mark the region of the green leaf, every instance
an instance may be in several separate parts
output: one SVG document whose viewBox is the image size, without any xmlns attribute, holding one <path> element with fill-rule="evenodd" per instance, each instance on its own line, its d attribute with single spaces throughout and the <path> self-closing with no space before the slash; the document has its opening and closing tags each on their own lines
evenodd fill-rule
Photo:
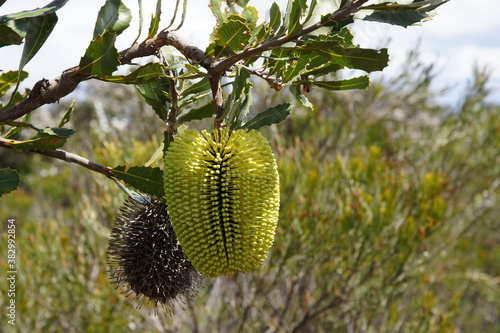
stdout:
<svg viewBox="0 0 500 333">
<path fill-rule="evenodd" d="M 341 0 L 313 0 L 310 5 L 307 17 L 304 21 L 304 26 L 308 26 L 315 23 L 320 22 L 323 15 L 325 15 L 329 13 L 333 13 L 339 9 L 341 5 Z M 314 35 L 316 36 L 324 34 L 331 30 L 327 27 L 322 27 L 310 33 L 310 35 Z"/>
<path fill-rule="evenodd" d="M 428 0 L 426 1 L 415 1 L 409 4 L 400 4 L 392 2 L 387 2 L 361 7 L 360 10 L 373 10 L 373 13 L 361 18 L 364 20 L 380 22 L 406 27 L 420 23 L 429 20 L 433 16 L 430 12 L 450 0 Z"/>
<path fill-rule="evenodd" d="M 348 68 L 364 70 L 364 71 L 369 72 L 381 70 L 388 65 L 389 58 L 387 49 L 378 50 L 358 48 L 344 48 L 336 41 L 322 40 L 317 41 L 309 41 L 303 46 L 298 49 L 303 52 L 313 51 L 328 60 L 332 62 Z"/>
<path fill-rule="evenodd" d="M 297 100 L 305 107 L 311 109 L 309 110 L 314 110 L 314 106 L 302 92 L 301 90 L 301 86 L 299 85 L 292 85 L 291 87 L 290 85 L 290 90 Z"/>
<path fill-rule="evenodd" d="M 74 131 L 70 129 L 60 128 L 47 128 L 45 129 L 38 129 L 29 139 L 21 141 L 11 140 L 4 142 L 12 147 L 18 151 L 24 151 L 28 150 L 35 149 L 43 151 L 48 150 L 53 150 L 62 147 L 65 143 L 67 138 L 72 135 Z M 15 122 L 17 126 L 30 127 L 36 129 L 33 125 Z"/>
<path fill-rule="evenodd" d="M 13 87 L 18 83 L 18 78 L 20 82 L 27 78 L 28 77 L 28 73 L 22 70 L 20 74 L 18 71 L 11 71 L 0 74 L 0 97 L 4 95 Z"/>
<path fill-rule="evenodd" d="M 270 28 L 272 32 L 273 33 L 277 33 L 279 28 L 281 25 L 281 14 L 280 9 L 276 2 L 273 2 L 272 6 L 271 6 L 269 14 L 270 14 Z"/>
<path fill-rule="evenodd" d="M 7 24 L 3 24 L 1 25 L 0 26 L 0 47 L 2 47 L 12 45 L 19 45 L 22 43 L 23 37 L 21 36 L 15 31 L 11 28 L 6 25 Z"/>
<path fill-rule="evenodd" d="M 339 90 L 362 89 L 367 89 L 370 82 L 368 76 L 364 75 L 359 77 L 337 81 L 304 81 L 300 80 L 293 83 L 298 85 L 305 84 L 313 85 L 315 86 L 330 90 Z"/>
<path fill-rule="evenodd" d="M 164 143 L 161 143 L 159 147 L 158 148 L 145 165 L 147 167 L 148 167 L 162 159 L 163 157 Z"/>
<path fill-rule="evenodd" d="M 138 0 L 139 21 L 138 34 L 133 44 L 138 40 L 142 33 L 143 21 L 143 13 L 142 4 L 142 0 Z"/>
<path fill-rule="evenodd" d="M 18 171 L 8 168 L 3 168 L 5 169 L 0 169 L 0 197 L 4 194 L 5 194 L 9 193 L 15 190 L 20 184 L 20 180 L 21 182 L 20 175 L 16 172 Z"/>
<path fill-rule="evenodd" d="M 248 26 L 250 30 L 252 30 L 256 27 L 258 19 L 258 12 L 256 8 L 252 6 L 247 6 L 243 11 L 241 15 L 241 16 L 245 18 Z"/>
<path fill-rule="evenodd" d="M 70 121 L 72 115 L 74 111 L 75 100 L 74 99 L 72 103 L 70 106 L 63 116 L 60 122 L 57 127 L 61 128 Z"/>
<path fill-rule="evenodd" d="M 136 90 L 141 98 L 148 104 L 152 106 L 153 109 L 160 118 L 164 121 L 166 121 L 168 114 L 168 107 L 170 103 L 170 82 L 168 78 L 164 77 L 160 77 L 159 81 L 154 81 L 136 86 Z"/>
<path fill-rule="evenodd" d="M 288 103 L 284 103 L 270 108 L 258 114 L 252 119 L 240 127 L 249 130 L 253 129 L 256 130 L 264 126 L 269 126 L 273 124 L 276 124 L 286 119 L 292 109 L 292 105 Z"/>
<path fill-rule="evenodd" d="M 332 63 L 327 59 L 323 57 L 318 55 L 314 52 L 312 53 L 307 66 L 305 70 L 300 74 L 303 76 L 320 76 L 329 74 L 337 71 L 338 70 L 342 69 L 342 66 Z"/>
<path fill-rule="evenodd" d="M 153 81 L 157 81 L 162 73 L 164 66 L 159 63 L 149 63 L 140 67 L 128 75 L 124 76 L 123 75 L 109 76 L 104 77 L 99 79 L 106 81 L 115 83 L 128 84 L 144 84 Z"/>
<path fill-rule="evenodd" d="M 213 100 L 210 101 L 210 102 L 198 108 L 190 110 L 190 111 L 180 117 L 179 118 L 177 122 L 179 123 L 179 124 L 188 122 L 194 120 L 199 120 L 211 117 L 213 116 L 214 112 Z"/>
<path fill-rule="evenodd" d="M 20 62 L 19 71 L 21 71 L 30 60 L 34 57 L 46 40 L 52 31 L 58 20 L 56 13 L 51 13 L 46 15 L 33 17 L 28 20 L 27 29 L 23 51 Z"/>
<path fill-rule="evenodd" d="M 219 25 L 223 23 L 225 19 L 225 17 L 223 13 L 220 8 L 221 8 L 221 6 L 222 0 L 210 0 L 209 8 L 210 8 L 215 17 L 216 17 L 219 24 Z"/>
<path fill-rule="evenodd" d="M 26 35 L 29 18 L 25 18 L 21 19 L 13 20 L 5 22 L 6 27 L 7 26 L 20 36 L 21 38 L 25 38 Z"/>
<path fill-rule="evenodd" d="M 252 84 L 249 80 L 250 75 L 248 71 L 236 65 L 235 74 L 235 78 L 232 84 L 233 88 L 225 103 L 223 113 L 223 117 L 227 117 L 227 126 L 231 129 L 239 128 L 249 111 L 249 109 L 252 103 L 252 97 L 250 91 Z"/>
<path fill-rule="evenodd" d="M 184 99 L 185 97 L 192 94 L 196 94 L 204 92 L 208 90 L 210 90 L 210 83 L 208 77 L 204 77 L 203 79 L 192 85 L 183 91 L 181 95 L 182 95 Z"/>
<path fill-rule="evenodd" d="M 105 4 L 101 8 L 98 14 L 97 20 L 95 26 L 93 35 L 93 39 L 95 39 L 100 35 L 102 35 L 106 32 L 114 33 L 119 34 L 125 30 L 129 25 L 132 18 L 130 10 L 119 0 L 107 0 Z"/>
<path fill-rule="evenodd" d="M 27 18 L 31 18 L 39 16 L 42 16 L 53 13 L 63 7 L 69 0 L 54 0 L 42 8 L 39 8 L 32 10 L 23 11 L 15 13 L 8 14 L 0 17 L 0 24 L 9 21 L 14 20 L 18 20 Z"/>
<path fill-rule="evenodd" d="M 183 10 L 180 23 L 179 24 L 176 28 L 171 30 L 171 31 L 175 31 L 180 29 L 182 27 L 185 20 L 186 15 L 187 11 L 187 8 L 188 0 L 184 0 L 183 3 Z"/>
<path fill-rule="evenodd" d="M 293 36 L 297 34 L 302 30 L 301 17 L 303 13 L 307 8 L 307 0 L 290 0 L 288 4 L 287 10 L 284 21 L 284 25 L 287 29 L 289 36 Z"/>
<path fill-rule="evenodd" d="M 81 59 L 79 64 L 80 68 L 79 72 L 81 73 L 93 75 L 97 77 L 104 77 L 113 73 L 120 64 L 119 58 L 120 57 L 114 45 L 116 38 L 116 34 L 108 32 L 106 32 L 102 35 L 99 35 L 96 39 L 92 40 L 84 55 Z"/>
<path fill-rule="evenodd" d="M 161 0 L 158 0 L 157 2 L 155 15 L 151 18 L 150 26 L 148 32 L 148 39 L 152 38 L 153 37 L 157 34 L 159 27 L 160 20 L 161 14 Z M 175 18 L 175 14 L 173 19 L 174 20 Z M 171 25 L 174 22 L 172 21 Z"/>
<path fill-rule="evenodd" d="M 127 166 L 117 166 L 111 170 L 115 178 L 122 180 L 127 184 L 138 190 L 161 199 L 164 195 L 163 178 L 163 172 L 160 168 L 154 167 L 136 166 L 132 167 L 127 170 Z"/>
<path fill-rule="evenodd" d="M 283 82 L 285 83 L 294 80 L 305 68 L 309 62 L 310 54 L 302 54 L 299 59 L 295 61 L 292 61 L 286 68 L 283 74 Z"/>
<path fill-rule="evenodd" d="M 25 127 L 21 126 L 13 126 L 3 137 L 6 139 L 14 139 L 22 132 Z M 21 117 L 21 118 L 19 122 L 22 123 L 28 123 L 30 122 L 33 111 L 32 111 Z"/>
<path fill-rule="evenodd" d="M 222 56 L 231 55 L 238 51 L 243 50 L 249 42 L 251 36 L 250 31 L 246 24 L 246 20 L 242 17 L 237 15 L 230 15 L 227 21 L 221 24 L 216 33 L 213 46 L 216 58 Z"/>
</svg>

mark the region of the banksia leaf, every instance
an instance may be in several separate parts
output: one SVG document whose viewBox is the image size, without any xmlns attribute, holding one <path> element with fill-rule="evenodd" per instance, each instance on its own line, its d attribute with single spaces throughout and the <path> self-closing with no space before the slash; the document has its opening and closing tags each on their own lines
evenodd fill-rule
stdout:
<svg viewBox="0 0 500 333">
<path fill-rule="evenodd" d="M 226 129 L 212 134 L 187 130 L 173 141 L 164 157 L 165 163 L 164 174 L 165 192 L 173 227 L 186 255 L 199 272 L 210 277 L 248 271 L 262 265 L 273 242 L 279 214 L 279 180 L 276 161 L 267 140 L 259 133 L 254 131 L 238 130 L 231 132 Z"/>
<path fill-rule="evenodd" d="M 192 266 L 177 240 L 169 218 L 166 205 L 157 199 L 141 194 L 133 197 L 129 197 L 117 216 L 112 232 L 108 252 L 109 273 L 111 282 L 123 288 L 125 295 L 138 300 L 138 308 L 147 300 L 157 314 L 158 306 L 162 307 L 166 312 L 170 313 L 175 301 L 182 301 L 182 297 L 191 299 L 197 292 L 197 288 L 203 276 Z"/>
</svg>

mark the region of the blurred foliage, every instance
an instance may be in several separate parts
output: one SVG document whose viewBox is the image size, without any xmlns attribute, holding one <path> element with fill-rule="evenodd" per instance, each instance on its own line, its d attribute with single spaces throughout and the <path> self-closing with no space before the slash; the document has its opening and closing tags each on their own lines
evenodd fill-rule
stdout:
<svg viewBox="0 0 500 333">
<path fill-rule="evenodd" d="M 106 250 L 113 220 L 125 198 L 116 185 L 102 175 L 43 157 L 8 151 L 0 151 L 1 160 L 17 166 L 23 178 L 18 190 L 0 199 L 1 219 L 16 217 L 18 262 L 17 300 L 18 330 L 34 332 L 131 331 L 208 332 L 491 332 L 500 326 L 500 129 L 499 106 L 485 102 L 488 95 L 488 73 L 477 68 L 457 110 L 435 104 L 430 84 L 434 77 L 434 68 L 420 64 L 417 55 L 412 53 L 407 70 L 391 80 L 373 83 L 367 91 L 330 93 L 314 89 L 308 97 L 316 106 L 315 112 L 297 107 L 287 121 L 265 130 L 277 157 L 282 187 L 280 219 L 275 242 L 264 265 L 251 273 L 204 280 L 204 287 L 195 299 L 177 307 L 174 316 L 151 316 L 147 308 L 136 309 L 107 279 Z M 144 165 L 162 142 L 164 126 L 155 114 L 129 87 L 92 82 L 85 85 L 87 100 L 76 104 L 71 126 L 80 130 L 66 144 L 65 149 L 105 165 Z M 254 100 L 254 110 L 264 110 L 275 103 L 290 100 L 291 96 L 284 90 L 281 95 Z M 32 119 L 35 123 L 51 116 L 60 117 L 68 106 L 61 103 L 60 109 L 46 110 L 45 118 Z M 256 97 L 270 95 L 258 93 L 270 87 L 254 84 Z M 1 321 L 0 331 L 8 331 L 6 321 Z M 3 270 L 7 270 L 6 257 L 0 259 Z M 7 242 L 1 241 L 0 250 L 5 254 Z M 2 279 L 0 288 L 6 291 L 7 281 Z M 5 300 L 3 291 L 0 306 L 5 309 Z M 7 240 L 5 227 L 0 238 Z"/>
</svg>

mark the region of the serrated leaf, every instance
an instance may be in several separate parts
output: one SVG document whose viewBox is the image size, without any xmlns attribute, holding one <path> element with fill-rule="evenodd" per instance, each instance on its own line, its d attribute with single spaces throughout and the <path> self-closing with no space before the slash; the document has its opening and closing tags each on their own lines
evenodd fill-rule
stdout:
<svg viewBox="0 0 500 333">
<path fill-rule="evenodd" d="M 430 0 L 428 1 L 420 1 L 408 4 L 400 4 L 391 2 L 387 2 L 379 4 L 362 7 L 361 10 L 374 10 L 373 13 L 362 18 L 364 20 L 385 23 L 402 26 L 406 28 L 412 25 L 418 24 L 430 19 L 432 15 L 428 13 L 450 0 Z"/>
<path fill-rule="evenodd" d="M 225 19 L 225 17 L 222 11 L 221 10 L 221 0 L 210 0 L 209 8 L 210 8 L 212 12 L 215 16 L 216 17 L 219 24 L 223 23 Z"/>
<path fill-rule="evenodd" d="M 52 134 L 44 133 L 37 133 L 30 138 L 26 140 L 21 141 L 13 140 L 5 141 L 5 143 L 9 145 L 18 151 L 23 151 L 35 149 L 42 151 L 49 150 L 53 150 L 61 147 L 66 143 L 67 137 Z"/>
<path fill-rule="evenodd" d="M 277 49 L 278 50 L 273 50 L 271 54 L 271 57 L 268 57 L 267 67 L 269 70 L 269 75 L 274 75 L 279 76 L 278 74 L 283 68 L 287 63 L 287 61 L 297 60 L 299 59 L 289 57 L 290 52 L 289 50 Z"/>
<path fill-rule="evenodd" d="M 159 81 L 152 81 L 148 83 L 139 85 L 136 86 L 136 90 L 141 98 L 148 104 L 151 105 L 156 114 L 164 121 L 166 121 L 168 116 L 168 107 L 170 103 L 170 81 L 164 77 L 160 77 Z"/>
<path fill-rule="evenodd" d="M 16 170 L 8 168 L 3 168 L 5 169 L 0 169 L 0 197 L 4 194 L 5 194 L 9 193 L 17 189 L 20 184 L 21 180 L 19 175 Z"/>
<path fill-rule="evenodd" d="M 63 116 L 60 122 L 57 127 L 62 128 L 65 124 L 69 122 L 74 111 L 75 100 L 74 99 L 72 103 L 70 106 Z"/>
<path fill-rule="evenodd" d="M 197 82 L 186 89 L 181 94 L 183 98 L 187 97 L 189 95 L 196 94 L 204 92 L 208 90 L 210 90 L 210 83 L 208 77 L 204 77 L 203 79 Z"/>
<path fill-rule="evenodd" d="M 252 119 L 239 128 L 251 130 L 252 129 L 257 130 L 264 126 L 269 126 L 273 124 L 276 124 L 286 119 L 292 109 L 292 105 L 288 103 L 284 103 L 270 108 L 258 114 Z"/>
<path fill-rule="evenodd" d="M 302 93 L 300 85 L 292 85 L 291 87 L 290 85 L 290 90 L 296 99 L 305 107 L 311 109 L 309 110 L 314 110 L 314 106 L 313 105 L 306 96 Z"/>
<path fill-rule="evenodd" d="M 356 78 L 334 81 L 295 81 L 294 84 L 300 84 L 298 85 L 304 84 L 313 85 L 322 88 L 330 90 L 339 90 L 362 89 L 367 89 L 370 83 L 369 79 L 367 75 L 363 76 L 357 77 Z"/>
<path fill-rule="evenodd" d="M 313 52 L 310 57 L 309 62 L 305 70 L 300 74 L 303 76 L 320 76 L 329 74 L 341 69 L 342 66 L 332 63 L 327 59 Z"/>
<path fill-rule="evenodd" d="M 22 81 L 28 77 L 28 73 L 22 70 L 20 74 L 18 71 L 11 71 L 0 74 L 0 97 L 4 95 L 13 87 L 17 84 L 17 83 Z"/>
<path fill-rule="evenodd" d="M 49 14 L 30 18 L 27 24 L 27 29 L 23 51 L 19 67 L 20 72 L 25 66 L 36 54 L 45 42 L 49 35 L 50 35 L 58 20 L 57 16 L 54 12 Z"/>
<path fill-rule="evenodd" d="M 125 76 L 121 75 L 112 76 L 108 76 L 100 78 L 101 80 L 115 83 L 128 84 L 144 84 L 153 81 L 157 81 L 162 73 L 164 66 L 159 63 L 149 63 L 145 65 L 138 68 L 131 73 Z"/>
<path fill-rule="evenodd" d="M 0 17 L 0 24 L 8 21 L 17 20 L 28 18 L 32 18 L 34 17 L 41 16 L 53 13 L 63 7 L 69 0 L 54 0 L 42 8 L 38 8 L 33 10 L 28 10 L 15 13 L 8 14 Z"/>
<path fill-rule="evenodd" d="M 286 67 L 282 77 L 284 83 L 294 80 L 305 68 L 309 62 L 310 54 L 302 54 L 297 61 L 293 61 Z"/>
<path fill-rule="evenodd" d="M 221 24 L 221 25 L 217 30 L 215 37 L 214 45 L 213 46 L 216 58 L 222 56 L 231 55 L 238 51 L 243 50 L 249 42 L 251 36 L 250 31 L 246 24 L 246 20 L 242 17 L 237 15 L 230 15 L 227 21 Z"/>
<path fill-rule="evenodd" d="M 142 192 L 149 194 L 158 198 L 162 198 L 164 196 L 163 177 L 163 171 L 159 168 L 155 167 L 135 166 L 128 169 L 126 166 L 117 166 L 111 170 L 115 178 L 122 180 L 127 184 Z"/>
<path fill-rule="evenodd" d="M 211 117 L 213 116 L 214 112 L 213 100 L 210 101 L 210 102 L 198 108 L 190 110 L 190 111 L 180 117 L 179 118 L 177 122 L 181 124 L 182 123 L 191 122 L 189 121 L 195 120 L 199 120 Z"/>
<path fill-rule="evenodd" d="M 119 34 L 125 30 L 129 25 L 132 18 L 131 11 L 119 0 L 107 0 L 105 4 L 101 8 L 98 15 L 93 34 L 93 39 L 96 39 L 98 35 L 102 35 L 106 32 Z"/>
<path fill-rule="evenodd" d="M 389 58 L 387 50 L 384 48 L 380 50 L 357 48 L 344 48 L 336 41 L 320 40 L 318 41 L 310 41 L 298 49 L 302 52 L 313 51 L 332 62 L 348 68 L 364 70 L 364 71 L 369 72 L 381 70 L 388 65 Z"/>
<path fill-rule="evenodd" d="M 269 14 L 270 14 L 270 26 L 269 24 L 272 33 L 277 33 L 279 28 L 281 25 L 281 12 L 279 7 L 275 1 L 271 6 Z"/>
<path fill-rule="evenodd" d="M 14 45 L 19 45 L 22 43 L 23 37 L 19 35 L 16 31 L 9 27 L 5 24 L 1 24 L 0 27 L 0 48 L 5 46 Z"/>
<path fill-rule="evenodd" d="M 304 26 L 308 26 L 321 21 L 322 16 L 326 15 L 330 13 L 333 13 L 339 9 L 341 5 L 342 0 L 314 0 L 310 3 L 308 14 L 304 22 Z M 331 30 L 327 27 L 322 27 L 310 33 L 310 35 L 314 35 L 316 36 L 324 34 Z"/>
<path fill-rule="evenodd" d="M 116 38 L 116 34 L 108 32 L 105 32 L 103 35 L 99 35 L 96 39 L 92 40 L 83 57 L 81 58 L 79 66 L 80 66 L 79 73 L 90 74 L 97 77 L 104 77 L 112 74 L 120 64 L 119 58 L 120 57 L 114 45 Z"/>
<path fill-rule="evenodd" d="M 14 139 L 22 132 L 25 127 L 21 126 L 13 126 L 3 137 L 6 139 Z M 33 114 L 33 110 L 22 117 L 21 118 L 19 122 L 22 123 L 29 123 L 32 115 Z"/>
<path fill-rule="evenodd" d="M 284 25 L 287 29 L 288 35 L 291 36 L 297 35 L 302 30 L 301 17 L 303 13 L 307 8 L 307 0 L 291 0 L 288 4 L 287 10 L 284 21 Z"/>
<path fill-rule="evenodd" d="M 160 20 L 161 14 L 161 0 L 157 0 L 156 11 L 154 17 L 152 14 L 150 25 L 148 32 L 148 39 L 149 39 L 153 37 L 157 34 L 159 27 Z M 174 17 L 171 24 L 172 24 L 174 19 L 175 19 L 175 14 Z"/>
<path fill-rule="evenodd" d="M 252 6 L 246 6 L 244 10 L 242 11 L 241 16 L 245 18 L 249 29 L 252 30 L 256 27 L 258 19 L 258 12 L 256 8 Z"/>
</svg>

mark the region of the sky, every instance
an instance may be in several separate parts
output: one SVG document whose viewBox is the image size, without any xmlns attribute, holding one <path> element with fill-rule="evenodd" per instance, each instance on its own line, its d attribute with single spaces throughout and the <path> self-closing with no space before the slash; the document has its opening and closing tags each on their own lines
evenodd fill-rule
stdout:
<svg viewBox="0 0 500 333">
<path fill-rule="evenodd" d="M 496 102 L 500 102 L 500 21 L 497 16 L 500 11 L 500 0 L 483 0 L 475 2 L 467 0 L 451 0 L 437 9 L 438 15 L 422 25 L 405 28 L 378 23 L 357 21 L 350 26 L 355 36 L 354 42 L 365 48 L 375 48 L 388 47 L 391 61 L 383 73 L 371 74 L 374 78 L 389 77 L 398 71 L 400 66 L 404 66 L 408 51 L 418 46 L 422 60 L 427 63 L 434 63 L 438 72 L 435 89 L 450 87 L 451 91 L 438 99 L 446 104 L 456 104 L 465 91 L 466 85 L 471 78 L 474 63 L 481 67 L 487 66 L 491 73 L 490 87 L 493 91 L 490 98 Z M 43 78 L 52 79 L 58 76 L 63 70 L 77 65 L 92 37 L 93 30 L 99 9 L 106 0 L 71 0 L 57 12 L 59 20 L 53 32 L 40 51 L 24 69 L 31 74 L 21 87 L 32 87 L 35 82 Z M 198 47 L 205 49 L 215 20 L 208 7 L 209 0 L 189 0 L 185 24 L 178 33 Z M 119 51 L 128 48 L 138 33 L 138 0 L 121 0 L 131 10 L 133 17 L 130 27 L 118 37 L 116 46 Z M 7 71 L 17 69 L 22 52 L 22 46 L 0 47 L 0 70 Z M 45 6 L 50 0 L 8 0 L 0 9 L 0 15 Z M 156 0 L 142 0 L 144 17 L 143 36 L 147 31 L 151 15 L 155 12 Z M 271 0 L 250 0 L 249 5 L 255 6 L 259 11 L 261 21 L 267 19 Z M 162 22 L 160 28 L 170 21 L 175 0 L 164 0 L 162 7 Z M 283 13 L 286 8 L 286 0 L 277 0 Z"/>
</svg>

